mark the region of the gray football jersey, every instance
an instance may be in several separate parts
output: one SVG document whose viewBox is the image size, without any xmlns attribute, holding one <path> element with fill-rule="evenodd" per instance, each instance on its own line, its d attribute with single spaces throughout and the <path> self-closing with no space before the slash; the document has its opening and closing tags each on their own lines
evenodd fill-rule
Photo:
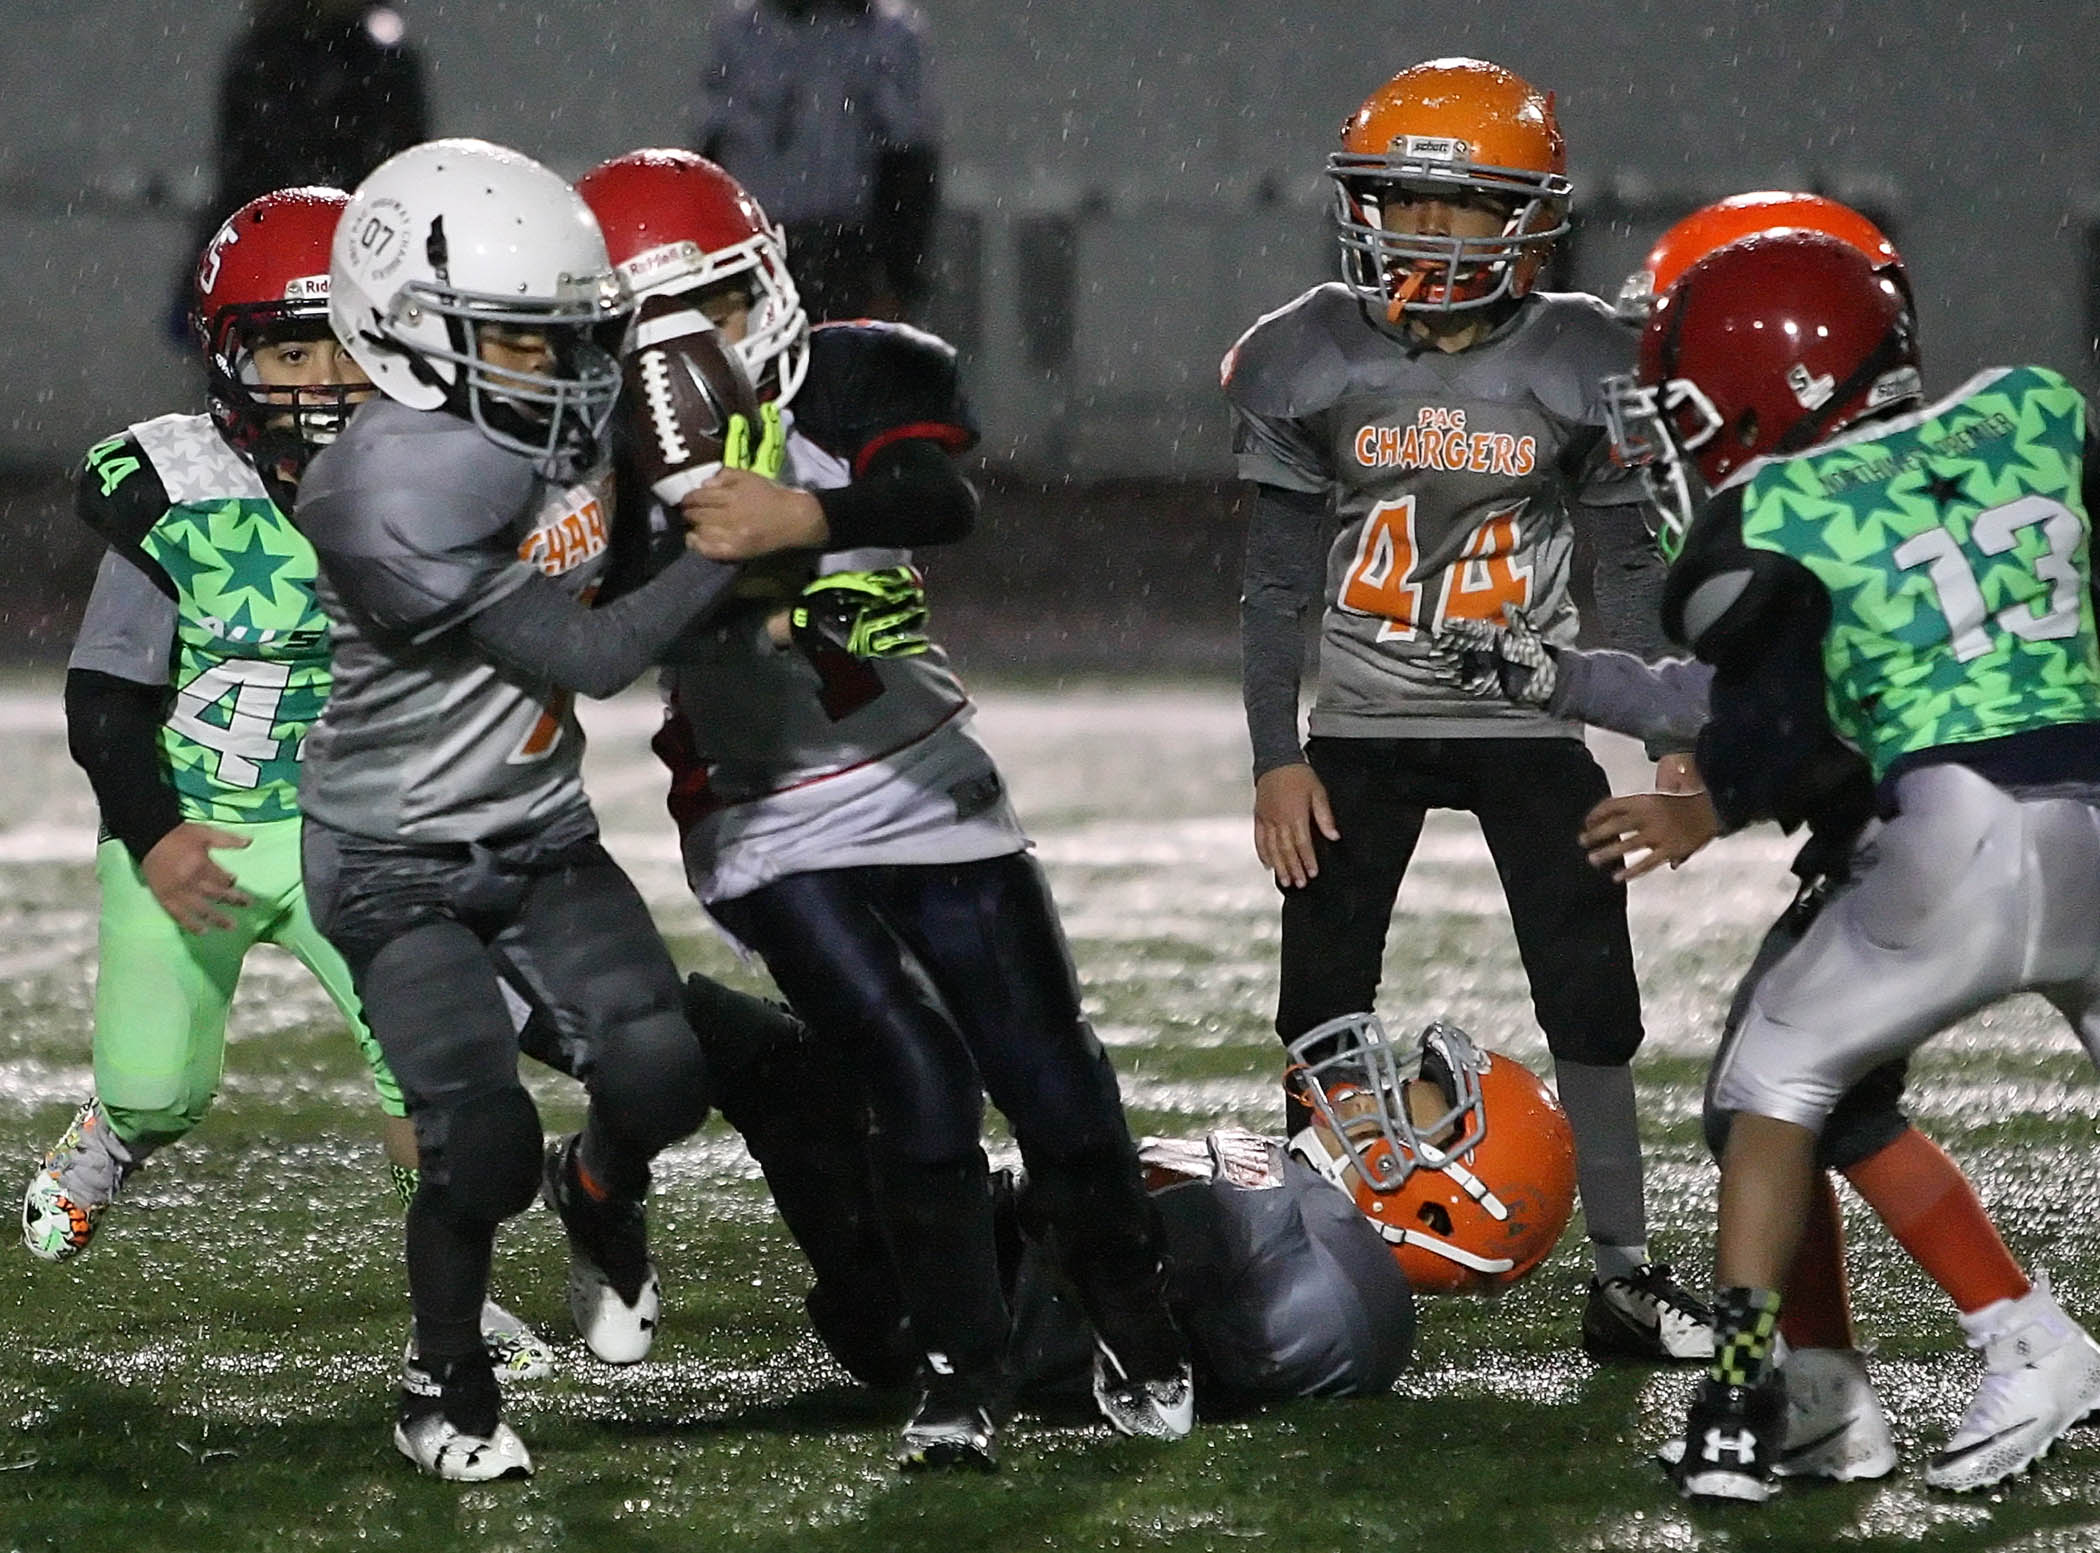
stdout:
<svg viewBox="0 0 2100 1553">
<path fill-rule="evenodd" d="M 903 748 L 964 715 L 969 699 L 938 646 L 921 655 L 868 661 L 861 689 L 826 700 L 817 670 L 801 651 L 772 645 L 754 612 L 746 612 L 716 629 L 688 635 L 665 681 L 690 730 L 694 753 L 710 766 L 709 789 L 725 801 L 745 801 L 873 761 Z M 803 489 L 831 489 L 850 483 L 851 470 L 804 436 L 791 432 L 784 480 Z M 816 574 L 908 564 L 908 550 L 858 550 L 816 556 Z"/>
<path fill-rule="evenodd" d="M 1235 411 L 1237 471 L 1244 480 L 1327 497 L 1336 524 L 1327 558 L 1318 692 L 1309 724 L 1315 736 L 1574 736 L 1575 725 L 1534 710 L 1474 700 L 1428 656 L 1428 634 L 1450 618 L 1501 620 L 1510 607 L 1522 608 L 1551 641 L 1571 644 L 1578 628 L 1569 592 L 1574 508 L 1636 501 L 1633 485 L 1605 456 L 1599 379 L 1631 365 L 1635 336 L 1594 297 L 1536 293 L 1489 339 L 1457 354 L 1416 347 L 1370 314 L 1347 287 L 1329 282 L 1256 322 L 1224 358 L 1224 390 Z"/>
<path fill-rule="evenodd" d="M 316 456 L 302 483 L 295 518 L 320 557 L 319 599 L 332 624 L 334 684 L 328 706 L 307 739 L 300 793 L 302 809 L 333 828 L 365 836 L 423 842 L 482 841 L 516 836 L 588 810 L 579 775 L 584 739 L 568 692 L 545 682 L 524 682 L 477 652 L 464 625 L 474 614 L 543 573 L 579 597 L 589 597 L 606 565 L 609 483 L 604 475 L 564 488 L 538 476 L 530 459 L 498 447 L 458 416 L 411 410 L 382 398 L 362 406 L 341 438 Z"/>
</svg>

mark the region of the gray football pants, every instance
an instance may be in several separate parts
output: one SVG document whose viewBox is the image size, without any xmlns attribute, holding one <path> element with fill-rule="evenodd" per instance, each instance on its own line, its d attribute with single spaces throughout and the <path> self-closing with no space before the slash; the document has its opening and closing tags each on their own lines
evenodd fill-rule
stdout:
<svg viewBox="0 0 2100 1553">
<path fill-rule="evenodd" d="M 1881 1062 L 1906 1054 L 1958 1020 L 2018 990 L 2039 992 L 2062 1012 L 2096 1061 L 2100 1061 L 2100 807 L 2068 798 L 2016 798 L 1962 766 L 1942 763 L 1907 772 L 1895 784 L 1899 814 L 1865 833 L 1850 884 L 1834 895 L 1799 943 L 1758 983 L 1740 1036 L 1721 1058 L 1712 1092 L 1723 1108 L 1789 1121 L 1819 1131 L 1840 1095 Z"/>
</svg>

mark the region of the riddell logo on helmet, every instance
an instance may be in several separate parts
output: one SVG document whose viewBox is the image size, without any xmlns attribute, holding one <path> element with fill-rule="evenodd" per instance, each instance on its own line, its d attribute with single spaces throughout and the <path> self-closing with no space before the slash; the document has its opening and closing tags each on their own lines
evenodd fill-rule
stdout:
<svg viewBox="0 0 2100 1553">
<path fill-rule="evenodd" d="M 299 301 L 326 301 L 330 294 L 330 282 L 327 273 L 292 278 L 286 283 L 283 300 L 294 302 Z"/>
<path fill-rule="evenodd" d="M 1455 162 L 1466 160 L 1470 150 L 1469 143 L 1460 138 L 1431 136 L 1406 135 L 1398 137 L 1393 149 L 1404 157 L 1426 161 Z"/>
</svg>

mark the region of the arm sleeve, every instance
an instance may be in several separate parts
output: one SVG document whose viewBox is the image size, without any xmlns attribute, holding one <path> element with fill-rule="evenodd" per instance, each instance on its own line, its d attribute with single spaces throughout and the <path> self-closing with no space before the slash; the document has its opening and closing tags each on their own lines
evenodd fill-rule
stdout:
<svg viewBox="0 0 2100 1553">
<path fill-rule="evenodd" d="M 1690 751 L 1708 718 L 1713 669 L 1691 659 L 1673 658 L 1653 663 L 1627 652 L 1562 648 L 1556 655 L 1557 682 L 1548 709 L 1552 713 L 1643 740 L 1652 754 Z"/>
<path fill-rule="evenodd" d="M 1325 583 L 1326 498 L 1266 485 L 1257 485 L 1248 530 L 1241 603 L 1243 694 L 1256 780 L 1270 769 L 1304 760 L 1299 728 L 1298 699 L 1304 652 L 1302 623 L 1308 609 L 1317 607 Z"/>
<path fill-rule="evenodd" d="M 737 571 L 687 552 L 643 587 L 601 608 L 588 608 L 552 581 L 536 574 L 471 615 L 465 628 L 476 647 L 494 661 L 524 678 L 543 679 L 598 699 L 614 695 L 661 658 L 680 632 L 725 599 Z"/>
<path fill-rule="evenodd" d="M 1650 660 L 1667 656 L 1673 650 L 1663 629 L 1661 603 L 1668 571 L 1651 541 L 1644 508 L 1638 504 L 1621 502 L 1611 506 L 1578 507 L 1578 520 L 1589 537 L 1594 563 L 1592 578 L 1599 635 L 1605 645 Z"/>
<path fill-rule="evenodd" d="M 1831 731 L 1826 709 L 1820 645 L 1828 614 L 1827 601 L 1797 595 L 1765 616 L 1761 652 L 1741 656 L 1715 672 L 1711 694 L 1711 719 L 1698 738 L 1696 760 L 1725 833 L 1761 820 L 1773 820 L 1790 830 L 1808 815 L 1826 794 L 1833 771 L 1847 753 Z"/>
<path fill-rule="evenodd" d="M 177 796 L 161 767 L 157 736 L 166 708 L 167 688 L 76 666 L 67 673 L 64 696 L 69 752 L 86 774 L 96 796 L 104 829 L 141 863 L 154 844 L 183 822 Z"/>
<path fill-rule="evenodd" d="M 956 542 L 970 534 L 978 512 L 978 495 L 952 459 L 934 441 L 909 437 L 879 449 L 862 475 L 843 486 L 815 492 L 829 528 L 826 549 L 905 548 Z"/>
</svg>

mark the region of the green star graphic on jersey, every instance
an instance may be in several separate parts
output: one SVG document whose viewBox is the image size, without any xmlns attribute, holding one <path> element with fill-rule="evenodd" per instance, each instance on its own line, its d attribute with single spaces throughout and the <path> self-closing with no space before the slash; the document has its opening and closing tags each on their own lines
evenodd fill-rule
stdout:
<svg viewBox="0 0 2100 1553">
<path fill-rule="evenodd" d="M 260 525 L 226 521 L 240 510 L 231 503 L 213 514 L 211 528 L 229 575 L 216 591 L 229 603 L 221 617 L 242 624 L 253 623 L 242 613 L 248 606 L 232 601 L 232 595 L 244 591 L 257 595 L 263 612 L 277 614 L 281 603 L 297 604 L 298 583 L 286 574 L 298 571 L 303 558 L 307 598 L 310 602 L 313 565 L 310 548 L 304 558 L 272 546 L 270 532 Z M 280 583 L 290 584 L 290 596 L 280 595 Z M 234 532 L 245 526 L 247 532 L 236 541 Z M 199 602 L 209 602 L 201 593 Z"/>
<path fill-rule="evenodd" d="M 1987 740 L 2054 724 L 2100 720 L 2100 651 L 2090 599 L 2090 517 L 2082 506 L 2085 399 L 2072 385 L 2044 368 L 2013 368 L 1987 373 L 1925 411 L 1811 453 L 1776 461 L 1753 476 L 1742 492 L 1742 536 L 1748 545 L 1792 556 L 1817 577 L 1830 595 L 1832 616 L 1823 644 L 1828 707 L 1834 728 L 1867 755 L 1878 776 L 1904 754 L 1942 745 Z"/>
</svg>

